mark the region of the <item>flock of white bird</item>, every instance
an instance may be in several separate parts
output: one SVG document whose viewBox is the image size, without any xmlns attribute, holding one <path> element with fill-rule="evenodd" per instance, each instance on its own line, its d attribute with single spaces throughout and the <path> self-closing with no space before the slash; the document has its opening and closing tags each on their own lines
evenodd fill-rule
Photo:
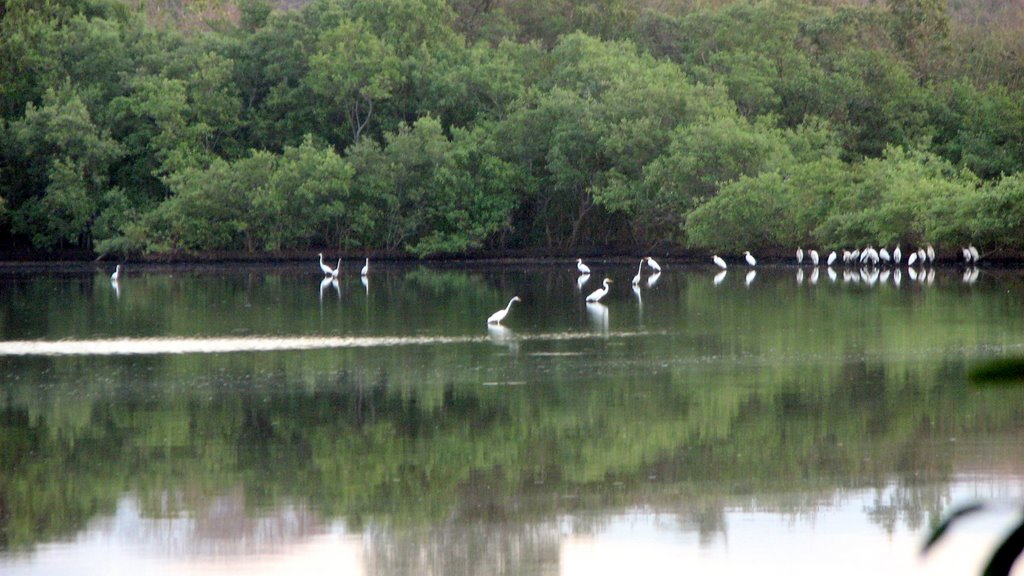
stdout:
<svg viewBox="0 0 1024 576">
<path fill-rule="evenodd" d="M 877 250 L 870 245 L 863 249 L 842 250 L 841 255 L 844 265 L 853 266 L 881 266 L 892 265 L 897 267 L 901 265 L 903 254 L 898 244 L 891 253 L 884 247 Z M 645 266 L 653 272 L 648 281 L 648 286 L 653 285 L 662 270 L 660 264 L 651 257 L 644 257 L 640 261 L 636 275 L 632 279 L 633 290 L 638 292 Z M 936 252 L 930 244 L 909 253 L 906 262 L 909 271 L 916 264 L 924 265 L 936 261 Z M 324 262 L 323 253 L 319 253 L 319 265 L 325 277 L 325 282 L 336 281 L 341 271 L 342 258 L 334 268 Z M 585 302 L 596 305 L 609 292 L 612 279 L 605 277 L 602 282 L 602 287 L 595 290 L 585 297 Z M 514 302 L 522 302 L 518 296 L 513 296 L 503 309 L 498 310 L 487 318 L 488 325 L 500 324 L 508 315 Z M 804 250 L 798 246 L 796 253 L 797 264 L 802 265 L 806 257 L 813 266 L 819 266 L 820 260 L 819 252 L 814 249 Z M 580 290 L 589 279 L 591 270 L 579 257 L 575 263 L 580 275 L 576 281 Z M 968 265 L 979 262 L 980 255 L 974 245 L 962 248 L 963 259 Z M 824 261 L 832 274 L 831 266 L 836 263 L 841 254 L 832 250 Z M 116 290 L 123 267 L 119 263 L 109 278 Z M 750 251 L 743 251 L 743 257 L 747 265 L 754 268 L 758 262 Z M 716 253 L 712 257 L 713 263 L 724 271 L 728 268 L 728 263 Z M 360 276 L 366 279 L 370 270 L 369 258 L 366 258 L 364 266 L 360 269 Z M 724 272 L 716 278 L 716 284 L 722 280 Z M 748 275 L 748 285 L 752 278 Z"/>
<path fill-rule="evenodd" d="M 869 245 L 865 249 L 841 250 L 843 265 L 882 266 L 888 265 L 901 266 L 903 255 L 900 245 L 895 246 L 891 254 L 885 246 L 876 250 L 873 246 Z M 934 262 L 936 258 L 936 252 L 932 244 L 926 246 L 910 252 L 906 260 L 906 265 L 910 267 L 916 264 L 923 265 Z M 803 264 L 806 257 L 813 266 L 818 266 L 820 262 L 820 256 L 818 250 L 810 249 L 806 252 L 799 246 L 796 251 L 796 259 L 798 264 Z M 977 263 L 980 259 L 980 252 L 972 245 L 962 248 L 962 255 L 966 264 Z M 839 259 L 840 253 L 836 251 L 831 251 L 825 260 L 825 266 L 833 266 Z M 748 250 L 742 254 L 748 266 L 756 266 L 757 262 L 755 258 Z M 716 254 L 712 258 L 715 265 L 722 269 L 727 269 L 728 265 L 725 260 Z"/>
<path fill-rule="evenodd" d="M 640 261 L 636 275 L 632 278 L 632 284 L 634 291 L 639 292 L 639 286 L 642 280 L 645 267 L 650 269 L 653 273 L 648 278 L 648 287 L 654 284 L 662 270 L 660 264 L 651 257 L 644 257 Z M 614 282 L 609 278 L 605 277 L 602 281 L 602 287 L 595 290 L 586 296 L 585 301 L 589 304 L 597 304 L 606 296 L 610 289 L 609 284 Z M 505 308 L 497 311 L 487 318 L 487 324 L 492 325 L 500 324 L 507 316 L 511 308 L 513 302 L 522 302 L 518 296 L 514 296 L 508 303 Z M 577 286 L 581 289 L 590 278 L 591 270 L 579 257 L 576 262 L 576 267 L 580 274 L 577 280 Z"/>
</svg>

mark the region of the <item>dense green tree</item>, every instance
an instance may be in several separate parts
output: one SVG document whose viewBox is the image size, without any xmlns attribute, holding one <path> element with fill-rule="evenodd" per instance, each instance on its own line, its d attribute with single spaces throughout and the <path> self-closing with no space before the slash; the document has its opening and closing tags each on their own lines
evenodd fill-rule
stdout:
<svg viewBox="0 0 1024 576">
<path fill-rule="evenodd" d="M 319 41 L 319 51 L 311 57 L 309 62 L 310 70 L 305 82 L 309 85 L 311 94 L 325 102 L 324 111 L 327 116 L 327 122 L 346 127 L 349 131 L 344 139 L 338 134 L 334 140 L 340 144 L 347 142 L 357 142 L 373 118 L 374 107 L 391 96 L 399 80 L 398 60 L 392 48 L 377 37 L 362 20 L 345 20 L 324 35 Z"/>
<path fill-rule="evenodd" d="M 108 180 L 108 168 L 122 153 L 122 147 L 96 126 L 75 85 L 64 83 L 55 89 L 47 89 L 38 108 L 33 102 L 27 105 L 24 117 L 11 125 L 11 133 L 19 154 L 25 159 L 26 171 L 21 174 L 19 190 L 11 196 L 17 203 L 13 214 L 14 230 L 30 236 L 35 247 L 52 248 L 58 245 L 78 245 L 87 242 L 93 220 L 99 210 Z"/>
<path fill-rule="evenodd" d="M 959 242 L 992 222 L 977 202 L 999 204 L 1024 164 L 1024 68 L 1003 54 L 1019 47 L 1019 10 L 996 18 L 926 0 L 893 0 L 884 5 L 831 7 L 792 0 L 656 7 L 606 0 L 523 2 L 511 0 L 313 0 L 283 11 L 271 0 L 233 0 L 181 5 L 171 13 L 152 3 L 137 5 L 115 0 L 9 0 L 0 21 L 0 195 L 7 210 L 2 243 L 109 251 L 310 248 L 316 245 L 391 250 L 421 255 L 488 248 L 712 247 L 708 235 L 685 227 L 767 199 L 751 188 L 763 180 L 775 190 L 770 201 L 795 214 L 783 234 L 759 235 L 764 245 L 814 241 L 822 245 L 888 239 Z M 244 166 L 275 181 L 240 180 L 229 172 Z M 917 165 L 947 166 L 928 177 L 914 176 Z M 200 234 L 201 222 L 213 218 L 216 233 Z M 792 183 L 802 177 L 812 191 L 796 191 Z M 983 22 L 994 31 L 989 38 L 977 33 Z M 225 175 L 222 187 L 201 181 Z M 313 187 L 314 173 L 324 177 L 324 187 Z"/>
</svg>

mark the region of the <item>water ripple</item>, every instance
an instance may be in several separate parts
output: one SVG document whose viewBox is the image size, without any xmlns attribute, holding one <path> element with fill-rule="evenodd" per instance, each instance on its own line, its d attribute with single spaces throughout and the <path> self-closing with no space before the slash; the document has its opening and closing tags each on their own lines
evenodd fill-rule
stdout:
<svg viewBox="0 0 1024 576">
<path fill-rule="evenodd" d="M 0 356 L 109 356 L 132 355 L 191 354 L 310 350 L 460 344 L 491 342 L 491 338 L 485 335 L 465 335 L 461 336 L 395 336 L 373 337 L 221 337 L 199 338 L 126 338 L 43 341 L 26 340 L 18 341 L 0 341 Z M 623 338 L 649 335 L 649 332 L 617 332 L 608 333 L 586 332 L 563 332 L 542 334 L 516 335 L 512 338 L 517 341 L 545 341 Z"/>
</svg>

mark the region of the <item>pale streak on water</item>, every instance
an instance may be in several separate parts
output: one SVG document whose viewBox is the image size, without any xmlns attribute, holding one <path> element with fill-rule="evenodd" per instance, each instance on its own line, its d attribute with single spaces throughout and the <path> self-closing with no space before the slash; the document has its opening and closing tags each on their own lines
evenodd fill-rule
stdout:
<svg viewBox="0 0 1024 576">
<path fill-rule="evenodd" d="M 25 340 L 0 342 L 0 356 L 109 356 L 183 354 L 204 354 L 361 348 L 485 343 L 493 341 L 491 337 L 484 335 L 460 336 L 334 337 L 223 337 L 201 338 L 131 338 L 42 341 Z M 592 332 L 563 332 L 541 334 L 519 335 L 512 337 L 517 341 L 559 341 L 639 337 L 653 334 L 649 332 L 617 332 L 609 334 Z"/>
</svg>

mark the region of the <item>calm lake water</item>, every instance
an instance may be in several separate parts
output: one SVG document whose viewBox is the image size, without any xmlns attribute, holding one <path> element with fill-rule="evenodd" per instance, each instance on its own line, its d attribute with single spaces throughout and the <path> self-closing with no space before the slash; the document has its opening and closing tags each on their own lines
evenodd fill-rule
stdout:
<svg viewBox="0 0 1024 576">
<path fill-rule="evenodd" d="M 357 275 L 361 263 L 347 263 L 338 283 L 324 282 L 317 266 L 158 268 L 129 266 L 115 287 L 107 269 L 0 269 L 0 574 L 323 574 L 407 575 L 498 574 L 975 574 L 1024 501 L 1024 390 L 971 387 L 965 373 L 981 359 L 1024 354 L 1024 272 L 946 268 L 913 275 L 773 266 L 732 267 L 724 277 L 712 266 L 674 266 L 630 289 L 636 266 L 593 261 L 594 275 L 580 289 L 573 263 L 548 266 L 451 266 L 378 263 L 366 284 Z M 922 559 L 919 550 L 926 533 L 951 506 L 977 499 L 1006 501 L 1009 507 L 963 521 L 935 553 Z M 615 281 L 603 304 L 587 306 L 583 299 L 606 275 Z M 487 328 L 484 320 L 514 295 L 521 296 L 500 328 Z"/>
</svg>

